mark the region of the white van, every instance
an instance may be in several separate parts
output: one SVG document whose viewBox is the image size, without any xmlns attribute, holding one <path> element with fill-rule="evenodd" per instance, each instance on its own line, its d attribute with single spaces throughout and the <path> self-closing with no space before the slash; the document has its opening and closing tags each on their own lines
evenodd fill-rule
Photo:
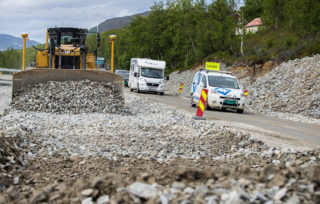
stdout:
<svg viewBox="0 0 320 204">
<path fill-rule="evenodd" d="M 245 97 L 243 88 L 240 86 L 238 81 L 235 76 L 226 73 L 211 71 L 203 70 L 199 70 L 201 71 L 197 72 L 193 80 L 190 92 L 191 100 L 191 106 L 195 106 L 200 100 L 201 92 L 203 88 L 208 89 L 208 94 L 206 106 L 206 109 L 211 108 L 216 108 L 224 110 L 228 108 L 235 110 L 239 113 L 243 113 L 244 111 L 246 99 Z"/>
<path fill-rule="evenodd" d="M 164 94 L 164 72 L 166 64 L 166 62 L 164 61 L 158 61 L 149 59 L 133 58 L 131 60 L 130 66 L 129 83 L 130 91 L 137 90 L 137 92 L 142 92 L 140 91 L 159 93 L 162 95 Z"/>
</svg>

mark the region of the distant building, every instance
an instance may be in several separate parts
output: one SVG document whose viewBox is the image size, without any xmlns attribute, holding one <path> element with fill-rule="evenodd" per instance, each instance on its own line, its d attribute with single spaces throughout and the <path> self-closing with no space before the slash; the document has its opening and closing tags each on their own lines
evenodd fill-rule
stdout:
<svg viewBox="0 0 320 204">
<path fill-rule="evenodd" d="M 261 18 L 256 18 L 254 19 L 245 26 L 247 34 L 248 33 L 256 33 L 259 29 L 260 28 L 261 28 L 263 24 L 262 23 Z"/>
<path fill-rule="evenodd" d="M 264 26 L 263 25 L 261 19 L 262 18 L 256 18 L 254 19 L 246 25 L 245 24 L 245 29 L 246 33 L 255 33 L 260 29 Z M 243 33 L 242 29 L 237 29 L 236 31 L 236 35 L 239 35 Z"/>
</svg>

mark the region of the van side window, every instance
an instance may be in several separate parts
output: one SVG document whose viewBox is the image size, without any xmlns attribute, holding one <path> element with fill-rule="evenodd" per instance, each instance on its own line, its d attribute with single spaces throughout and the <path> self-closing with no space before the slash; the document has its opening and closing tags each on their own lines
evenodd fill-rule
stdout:
<svg viewBox="0 0 320 204">
<path fill-rule="evenodd" d="M 197 85 L 199 82 L 201 78 L 201 74 L 199 71 L 195 78 L 194 83 Z"/>
<path fill-rule="evenodd" d="M 202 78 L 202 82 L 206 88 L 207 85 L 207 80 L 205 75 L 203 75 Z"/>
</svg>

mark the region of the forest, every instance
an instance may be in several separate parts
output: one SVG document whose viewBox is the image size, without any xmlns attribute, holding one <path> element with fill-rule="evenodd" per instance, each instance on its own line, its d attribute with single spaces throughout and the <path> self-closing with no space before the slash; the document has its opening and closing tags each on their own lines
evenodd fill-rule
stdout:
<svg viewBox="0 0 320 204">
<path fill-rule="evenodd" d="M 246 60 L 266 60 L 270 58 L 277 58 L 284 60 L 320 52 L 319 44 L 320 32 L 320 0 L 247 0 L 243 2 L 235 0 L 216 0 L 212 1 L 200 0 L 169 0 L 156 3 L 152 6 L 148 17 L 138 17 L 125 28 L 105 32 L 101 34 L 101 45 L 98 50 L 98 56 L 104 57 L 109 64 L 110 59 L 110 45 L 108 36 L 112 34 L 118 35 L 115 44 L 115 60 L 116 68 L 123 69 L 128 69 L 131 58 L 137 57 L 163 60 L 167 62 L 168 71 L 189 68 L 205 60 L 241 59 Z M 0 53 L 0 67 L 19 67 L 21 52 L 10 49 Z M 236 30 L 241 28 L 256 17 L 261 17 L 263 28 L 256 34 L 245 33 L 241 35 L 236 35 Z M 96 38 L 94 34 L 87 37 L 89 48 L 92 52 L 96 47 Z M 241 36 L 244 41 L 243 54 L 240 50 Z M 34 58 L 30 55 L 29 60 L 34 60 Z"/>
</svg>

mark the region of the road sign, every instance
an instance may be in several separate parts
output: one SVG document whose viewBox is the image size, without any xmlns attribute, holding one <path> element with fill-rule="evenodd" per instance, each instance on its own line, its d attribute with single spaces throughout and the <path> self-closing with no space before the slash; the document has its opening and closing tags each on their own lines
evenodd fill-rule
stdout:
<svg viewBox="0 0 320 204">
<path fill-rule="evenodd" d="M 206 62 L 206 70 L 215 71 L 220 71 L 220 63 L 210 62 Z"/>
<path fill-rule="evenodd" d="M 246 89 L 244 92 L 245 97 L 246 99 L 248 95 L 248 91 Z"/>
<path fill-rule="evenodd" d="M 205 120 L 205 118 L 203 116 L 204 111 L 207 101 L 208 89 L 202 89 L 200 98 L 195 118 L 194 116 L 193 119 L 200 120 Z"/>
<path fill-rule="evenodd" d="M 183 87 L 184 87 L 184 83 L 181 83 L 179 87 L 178 93 L 181 94 Z"/>
</svg>

